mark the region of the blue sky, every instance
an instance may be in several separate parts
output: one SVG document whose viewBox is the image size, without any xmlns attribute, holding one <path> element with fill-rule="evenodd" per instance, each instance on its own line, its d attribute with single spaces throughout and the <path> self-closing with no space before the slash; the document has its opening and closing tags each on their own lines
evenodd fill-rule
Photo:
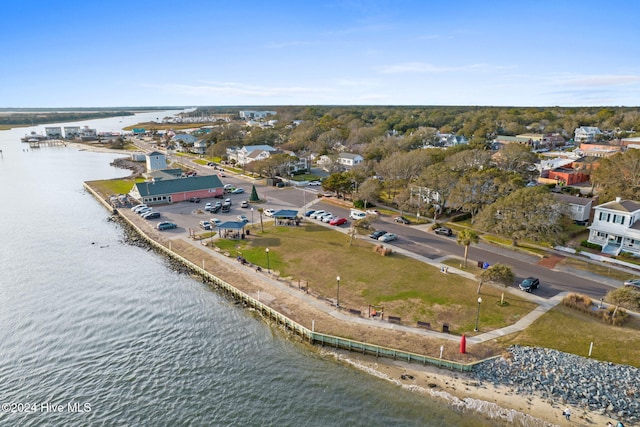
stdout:
<svg viewBox="0 0 640 427">
<path fill-rule="evenodd" d="M 523 1 L 389 0 L 236 2 L 211 0 L 91 1 L 8 0 L 3 5 L 0 33 L 0 107 L 103 107 L 128 106 L 269 105 L 474 105 L 519 106 L 636 106 L 640 104 L 640 32 L 638 23 L 640 4 L 637 0 Z"/>
</svg>

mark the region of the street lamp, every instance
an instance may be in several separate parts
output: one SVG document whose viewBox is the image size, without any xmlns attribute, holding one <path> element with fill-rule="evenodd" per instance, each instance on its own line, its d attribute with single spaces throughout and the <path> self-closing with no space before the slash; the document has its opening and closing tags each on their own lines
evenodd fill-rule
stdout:
<svg viewBox="0 0 640 427">
<path fill-rule="evenodd" d="M 270 273 L 270 269 L 269 256 L 269 248 L 266 248 L 266 253 L 267 263 L 268 273 Z"/>
<path fill-rule="evenodd" d="M 340 307 L 339 303 L 339 299 L 340 281 L 340 276 L 338 276 L 336 277 L 337 283 L 337 299 L 336 306 L 339 307 Z"/>
<path fill-rule="evenodd" d="M 474 331 L 477 332 L 478 332 L 478 324 L 479 320 L 480 306 L 482 302 L 482 298 L 480 296 L 477 300 L 478 304 L 477 310 L 476 325 Z"/>
<path fill-rule="evenodd" d="M 254 209 L 255 208 L 251 207 L 251 219 L 252 227 L 254 227 L 254 219 L 253 215 Z"/>
</svg>

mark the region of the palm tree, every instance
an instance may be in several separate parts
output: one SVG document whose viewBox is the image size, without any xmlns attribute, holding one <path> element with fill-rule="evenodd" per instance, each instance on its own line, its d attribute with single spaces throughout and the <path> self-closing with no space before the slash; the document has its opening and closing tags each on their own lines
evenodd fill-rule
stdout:
<svg viewBox="0 0 640 427">
<path fill-rule="evenodd" d="M 464 254 L 464 267 L 467 268 L 468 249 L 471 244 L 477 244 L 479 240 L 479 237 L 476 232 L 470 229 L 464 229 L 458 233 L 457 238 L 457 244 L 463 245 L 465 249 Z"/>
</svg>

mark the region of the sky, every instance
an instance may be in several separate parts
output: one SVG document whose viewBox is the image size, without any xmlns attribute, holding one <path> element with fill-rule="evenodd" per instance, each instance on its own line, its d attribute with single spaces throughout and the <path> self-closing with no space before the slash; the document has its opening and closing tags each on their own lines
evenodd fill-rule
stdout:
<svg viewBox="0 0 640 427">
<path fill-rule="evenodd" d="M 534 1 L 470 0 L 319 0 L 311 1 L 131 0 L 78 1 L 74 0 L 4 0 L 0 28 L 0 108 L 60 107 L 345 105 L 467 105 L 490 106 L 638 106 L 640 102 L 640 0 L 538 0 Z"/>
</svg>

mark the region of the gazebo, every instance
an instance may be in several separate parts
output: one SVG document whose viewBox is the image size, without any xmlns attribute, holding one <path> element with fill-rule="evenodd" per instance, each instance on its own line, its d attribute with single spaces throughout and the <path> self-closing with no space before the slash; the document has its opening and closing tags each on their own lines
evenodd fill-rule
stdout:
<svg viewBox="0 0 640 427">
<path fill-rule="evenodd" d="M 244 238 L 245 232 L 244 228 L 247 223 L 240 221 L 228 221 L 223 223 L 218 226 L 220 237 L 223 238 L 239 240 Z"/>
<path fill-rule="evenodd" d="M 274 213 L 273 216 L 275 220 L 275 225 L 299 225 L 298 210 L 291 210 L 283 209 L 285 210 L 280 210 Z"/>
</svg>

